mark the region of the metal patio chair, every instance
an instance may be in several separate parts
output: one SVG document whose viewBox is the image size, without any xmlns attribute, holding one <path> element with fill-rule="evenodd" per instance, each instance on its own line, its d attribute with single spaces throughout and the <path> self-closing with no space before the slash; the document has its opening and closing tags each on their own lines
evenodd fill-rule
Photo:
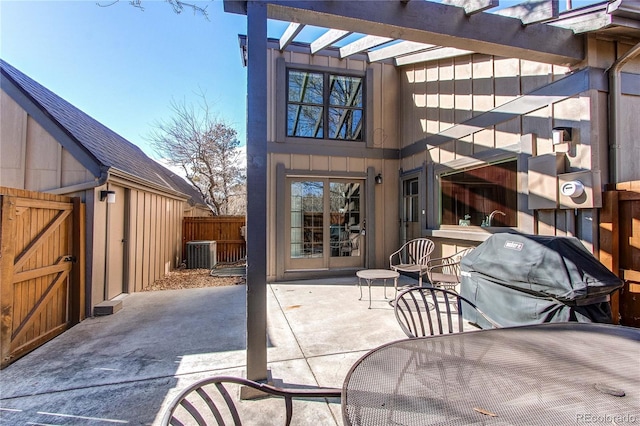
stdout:
<svg viewBox="0 0 640 426">
<path fill-rule="evenodd" d="M 238 385 L 254 389 L 263 392 L 265 397 L 270 396 L 280 397 L 284 399 L 285 413 L 285 425 L 290 425 L 293 413 L 293 405 L 292 398 L 341 398 L 341 389 L 329 388 L 306 388 L 286 389 L 238 377 L 226 376 L 214 376 L 196 382 L 182 391 L 175 398 L 166 410 L 161 423 L 162 426 L 201 425 L 232 425 L 239 426 L 243 424 L 242 411 L 239 407 L 239 395 L 232 395 L 233 391 L 239 392 Z M 249 404 L 254 401 L 242 401 Z"/>
<path fill-rule="evenodd" d="M 409 338 L 430 336 L 464 331 L 463 310 L 473 309 L 491 324 L 494 329 L 501 326 L 489 318 L 469 300 L 452 291 L 432 286 L 410 288 L 401 292 L 396 299 L 394 310 L 396 318 L 403 331 Z"/>
<path fill-rule="evenodd" d="M 422 286 L 423 277 L 428 271 L 427 265 L 431 254 L 436 246 L 431 240 L 424 238 L 418 238 L 406 242 L 401 248 L 390 255 L 389 260 L 390 268 L 395 271 L 400 272 L 418 273 L 419 286 Z"/>
<path fill-rule="evenodd" d="M 432 285 L 454 291 L 460 282 L 460 263 L 463 257 L 472 251 L 476 247 L 471 247 L 460 251 L 452 255 L 444 257 L 430 259 L 427 265 L 427 275 Z"/>
</svg>

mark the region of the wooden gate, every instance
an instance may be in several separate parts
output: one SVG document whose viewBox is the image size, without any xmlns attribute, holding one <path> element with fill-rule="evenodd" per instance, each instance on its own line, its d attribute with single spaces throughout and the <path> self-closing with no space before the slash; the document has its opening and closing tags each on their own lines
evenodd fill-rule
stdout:
<svg viewBox="0 0 640 426">
<path fill-rule="evenodd" d="M 79 199 L 8 188 L 0 187 L 0 255 L 1 327 L 0 332 L 1 354 L 0 369 L 5 367 L 20 357 L 61 333 L 82 319 L 83 311 L 83 294 L 81 250 L 83 246 L 84 228 L 80 219 L 83 206 Z"/>
<path fill-rule="evenodd" d="M 624 280 L 624 287 L 619 293 L 612 296 L 613 321 L 627 326 L 640 327 L 640 181 L 617 184 L 615 189 L 605 191 L 603 199 L 603 206 L 600 217 L 600 261 L 619 277 Z"/>
</svg>

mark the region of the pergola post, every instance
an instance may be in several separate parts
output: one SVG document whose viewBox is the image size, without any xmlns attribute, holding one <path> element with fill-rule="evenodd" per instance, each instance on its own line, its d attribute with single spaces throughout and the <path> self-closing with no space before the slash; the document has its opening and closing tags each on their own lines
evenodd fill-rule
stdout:
<svg viewBox="0 0 640 426">
<path fill-rule="evenodd" d="M 247 1 L 247 37 L 248 54 L 247 77 L 248 82 L 247 113 L 247 194 L 251 194 L 247 199 L 247 286 L 247 378 L 251 380 L 267 380 L 267 349 L 266 280 L 267 272 L 266 268 L 267 190 L 267 35 L 267 5 L 260 1 Z"/>
</svg>

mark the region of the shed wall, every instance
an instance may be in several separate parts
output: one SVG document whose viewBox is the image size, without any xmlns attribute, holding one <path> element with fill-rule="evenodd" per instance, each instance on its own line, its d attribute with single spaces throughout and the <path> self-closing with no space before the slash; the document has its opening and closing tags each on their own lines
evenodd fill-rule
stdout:
<svg viewBox="0 0 640 426">
<path fill-rule="evenodd" d="M 35 120 L 10 97 L 5 92 L 1 91 L 1 107 L 0 111 L 1 133 L 2 140 L 0 162 L 0 184 L 4 186 L 35 191 L 46 191 L 58 188 L 88 182 L 94 178 L 88 170 L 84 167 L 66 150 Z"/>
<path fill-rule="evenodd" d="M 87 203 L 86 215 L 87 231 L 87 309 L 89 313 L 96 304 L 123 292 L 139 291 L 177 266 L 181 259 L 181 225 L 186 203 L 183 199 L 124 179 L 111 177 L 107 184 L 68 194 L 79 197 Z M 15 188 L 43 192 L 80 184 L 98 184 L 98 178 L 88 170 L 48 132 L 5 92 L 1 90 L 0 127 L 1 134 L 0 157 L 0 185 Z M 101 190 L 116 190 L 116 204 L 112 205 L 100 200 Z"/>
</svg>

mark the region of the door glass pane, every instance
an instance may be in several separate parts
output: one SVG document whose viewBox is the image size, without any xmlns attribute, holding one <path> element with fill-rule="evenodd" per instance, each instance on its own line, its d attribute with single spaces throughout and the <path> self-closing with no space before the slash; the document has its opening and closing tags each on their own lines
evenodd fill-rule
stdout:
<svg viewBox="0 0 640 426">
<path fill-rule="evenodd" d="M 309 181 L 291 183 L 291 238 L 290 249 L 292 258 L 309 258 L 322 257 L 323 253 L 323 232 L 324 228 L 323 213 L 323 198 L 324 186 L 323 182 Z"/>
<path fill-rule="evenodd" d="M 332 257 L 360 256 L 361 231 L 360 196 L 360 191 L 361 187 L 360 183 L 350 182 L 330 182 L 330 252 Z"/>
<path fill-rule="evenodd" d="M 418 180 L 416 179 L 404 181 L 404 204 L 405 222 L 419 222 L 419 209 L 418 186 Z"/>
</svg>

